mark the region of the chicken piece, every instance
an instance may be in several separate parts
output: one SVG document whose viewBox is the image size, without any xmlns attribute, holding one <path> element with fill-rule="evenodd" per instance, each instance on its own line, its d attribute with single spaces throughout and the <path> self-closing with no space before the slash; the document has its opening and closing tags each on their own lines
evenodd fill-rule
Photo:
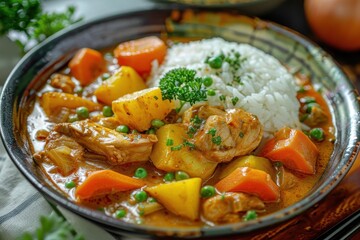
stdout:
<svg viewBox="0 0 360 240">
<path fill-rule="evenodd" d="M 197 130 L 192 140 L 196 148 L 201 151 L 209 160 L 217 162 L 227 162 L 231 160 L 235 157 L 245 155 L 251 152 L 259 145 L 262 138 L 263 127 L 257 117 L 241 109 L 229 109 L 225 111 L 218 107 L 204 106 L 197 107 L 192 107 L 184 113 L 183 123 L 187 123 L 193 129 L 195 128 L 192 126 L 194 117 L 197 116 L 202 122 L 196 126 Z"/>
<path fill-rule="evenodd" d="M 206 200 L 202 207 L 202 211 L 205 218 L 210 221 L 217 223 L 229 223 L 236 222 L 240 221 L 240 217 L 239 213 L 244 212 L 250 210 L 263 210 L 265 207 L 265 205 L 258 197 L 243 193 L 237 193 L 229 192 L 222 195 L 217 195 Z"/>
<path fill-rule="evenodd" d="M 311 127 L 315 127 L 322 123 L 326 122 L 328 120 L 328 116 L 326 114 L 321 108 L 317 106 L 313 106 L 311 110 L 311 112 L 307 117 L 304 122 L 307 125 Z"/>
<path fill-rule="evenodd" d="M 74 89 L 76 85 L 75 84 L 71 79 L 71 77 L 66 75 L 60 74 L 55 74 L 51 76 L 51 80 L 50 84 L 52 87 L 61 89 L 63 92 L 68 93 L 73 93 Z"/>
<path fill-rule="evenodd" d="M 55 126 L 55 131 L 59 132 L 75 139 L 79 143 L 91 151 L 100 155 L 106 156 L 109 163 L 114 165 L 141 161 L 147 161 L 152 150 L 153 144 L 157 142 L 157 136 L 152 134 L 148 135 L 142 134 L 123 134 L 113 130 L 104 127 L 98 124 L 90 122 L 88 119 L 83 121 L 79 121 L 72 123 L 62 123 Z"/>
<path fill-rule="evenodd" d="M 99 118 L 96 122 L 98 124 L 104 127 L 111 129 L 116 129 L 116 127 L 122 124 L 116 117 L 103 117 Z M 94 120 L 93 118 L 92 120 Z"/>
<path fill-rule="evenodd" d="M 43 162 L 52 162 L 57 166 L 58 170 L 63 176 L 67 176 L 78 168 L 78 161 L 83 161 L 85 149 L 80 145 L 73 139 L 69 137 L 65 136 L 53 131 L 48 136 L 46 139 L 46 143 L 43 151 L 34 154 L 34 158 L 39 164 Z"/>
<path fill-rule="evenodd" d="M 195 116 L 197 116 L 201 119 L 207 119 L 209 116 L 214 115 L 218 115 L 223 116 L 227 113 L 223 110 L 225 109 L 221 106 L 198 105 L 197 105 L 195 105 L 193 106 L 184 112 L 183 116 L 183 120 L 182 122 L 186 124 L 190 124 L 192 120 Z"/>
</svg>

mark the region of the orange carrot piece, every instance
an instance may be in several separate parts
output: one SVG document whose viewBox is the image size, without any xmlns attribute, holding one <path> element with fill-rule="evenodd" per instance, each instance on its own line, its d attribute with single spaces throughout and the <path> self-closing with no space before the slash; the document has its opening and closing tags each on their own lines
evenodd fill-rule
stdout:
<svg viewBox="0 0 360 240">
<path fill-rule="evenodd" d="M 266 202 L 278 202 L 280 199 L 280 191 L 278 186 L 274 183 L 269 174 L 264 171 L 247 167 L 238 167 L 232 172 L 227 176 L 218 182 L 215 186 L 219 191 L 224 192 L 242 192 L 256 195 L 262 200 Z"/>
<path fill-rule="evenodd" d="M 126 42 L 119 44 L 115 50 L 114 49 L 114 54 L 117 59 L 119 64 L 125 66 L 129 66 L 136 70 L 140 74 L 145 74 L 151 72 L 151 64 L 155 59 L 161 64 L 165 56 L 167 48 L 164 42 L 160 38 L 153 36 L 143 38 Z"/>
<path fill-rule="evenodd" d="M 316 170 L 315 166 L 319 151 L 315 144 L 300 130 L 286 128 L 280 130 L 275 136 L 274 138 L 269 140 L 265 145 L 260 154 L 262 156 L 274 161 L 279 161 L 283 163 L 285 167 L 294 170 L 304 173 L 309 174 L 315 174 Z"/>
<path fill-rule="evenodd" d="M 77 198 L 81 200 L 106 194 L 109 194 L 121 191 L 125 191 L 140 188 L 146 184 L 141 180 L 130 177 L 111 170 L 100 170 L 90 174 L 85 181 L 76 188 L 75 194 Z"/>
<path fill-rule="evenodd" d="M 93 81 L 102 73 L 106 70 L 106 64 L 104 59 L 101 53 L 95 50 L 87 48 L 81 48 L 75 55 L 69 63 L 69 67 L 73 76 L 83 85 L 88 85 Z"/>
</svg>

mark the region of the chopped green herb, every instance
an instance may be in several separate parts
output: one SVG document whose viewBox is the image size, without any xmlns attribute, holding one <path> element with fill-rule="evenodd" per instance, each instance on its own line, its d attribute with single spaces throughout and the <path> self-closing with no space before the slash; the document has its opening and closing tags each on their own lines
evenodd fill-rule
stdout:
<svg viewBox="0 0 360 240">
<path fill-rule="evenodd" d="M 195 147 L 196 146 L 192 143 L 186 140 L 185 140 L 183 144 L 184 147 L 188 146 L 190 149 L 191 150 L 193 150 Z"/>
<path fill-rule="evenodd" d="M 177 151 L 181 149 L 182 149 L 183 145 L 184 144 L 179 144 L 181 145 L 173 146 L 171 147 L 171 151 Z"/>
<path fill-rule="evenodd" d="M 220 145 L 222 141 L 221 137 L 219 136 L 214 137 L 212 138 L 212 142 L 217 145 Z"/>
<path fill-rule="evenodd" d="M 214 128 L 212 128 L 208 130 L 207 134 L 209 134 L 214 137 L 216 133 L 216 129 Z"/>
<path fill-rule="evenodd" d="M 219 96 L 219 98 L 221 101 L 225 101 L 226 97 L 224 95 L 220 95 L 222 96 Z"/>
<path fill-rule="evenodd" d="M 172 146 L 174 144 L 173 139 L 169 139 L 169 137 L 166 141 L 166 146 Z"/>
<path fill-rule="evenodd" d="M 153 99 L 158 100 L 158 97 L 156 96 L 153 97 L 155 98 Z"/>
<path fill-rule="evenodd" d="M 298 94 L 299 93 L 303 93 L 307 91 L 306 90 L 304 86 L 298 86 L 297 89 Z"/>
<path fill-rule="evenodd" d="M 239 98 L 237 97 L 233 97 L 235 98 L 231 98 L 233 99 L 231 100 L 233 105 L 235 106 L 236 104 L 239 100 Z"/>
<path fill-rule="evenodd" d="M 244 133 L 242 132 L 240 132 L 239 135 L 240 138 L 243 138 L 244 137 Z"/>
</svg>

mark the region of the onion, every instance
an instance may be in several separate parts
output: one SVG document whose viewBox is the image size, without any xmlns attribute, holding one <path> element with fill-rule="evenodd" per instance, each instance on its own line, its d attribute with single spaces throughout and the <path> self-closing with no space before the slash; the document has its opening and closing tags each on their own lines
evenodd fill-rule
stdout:
<svg viewBox="0 0 360 240">
<path fill-rule="evenodd" d="M 345 51 L 360 50 L 360 0 L 305 0 L 304 5 L 306 17 L 310 26 L 319 39 L 331 46 Z"/>
</svg>

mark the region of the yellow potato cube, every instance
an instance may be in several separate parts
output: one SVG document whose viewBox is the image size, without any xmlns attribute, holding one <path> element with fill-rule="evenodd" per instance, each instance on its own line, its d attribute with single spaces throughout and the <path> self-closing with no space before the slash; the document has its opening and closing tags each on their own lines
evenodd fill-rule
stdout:
<svg viewBox="0 0 360 240">
<path fill-rule="evenodd" d="M 154 119 L 164 119 L 171 110 L 174 109 L 174 103 L 167 100 L 162 100 L 161 90 L 156 87 L 154 88 L 150 88 L 129 94 L 119 98 L 112 103 L 112 109 L 116 117 L 124 124 L 141 132 L 145 131 L 151 127 L 151 121 Z"/>
<path fill-rule="evenodd" d="M 95 95 L 99 102 L 103 102 L 107 105 L 111 105 L 112 101 L 113 101 L 124 95 L 138 91 L 146 88 L 146 85 L 143 80 L 133 68 L 126 66 L 122 66 L 117 72 L 108 79 L 102 82 L 102 83 L 95 91 Z"/>
<path fill-rule="evenodd" d="M 202 180 L 199 178 L 191 178 L 185 180 L 174 182 L 161 184 L 146 188 L 145 190 L 168 210 L 176 215 L 185 217 L 194 220 L 198 219 L 199 215 L 200 193 L 201 184 Z"/>
<path fill-rule="evenodd" d="M 200 151 L 196 150 L 190 148 L 185 146 L 178 150 L 172 150 L 171 147 L 176 147 L 184 143 L 184 139 L 188 138 L 187 133 L 187 128 L 181 124 L 167 124 L 159 129 L 156 133 L 158 138 L 158 142 L 153 146 L 153 150 L 150 156 L 150 158 L 155 166 L 159 169 L 170 172 L 181 170 L 186 172 L 192 177 L 199 177 L 205 179 L 211 176 L 215 170 L 217 163 L 208 160 Z M 167 146 L 168 139 L 171 139 L 173 143 L 172 146 Z"/>
</svg>

